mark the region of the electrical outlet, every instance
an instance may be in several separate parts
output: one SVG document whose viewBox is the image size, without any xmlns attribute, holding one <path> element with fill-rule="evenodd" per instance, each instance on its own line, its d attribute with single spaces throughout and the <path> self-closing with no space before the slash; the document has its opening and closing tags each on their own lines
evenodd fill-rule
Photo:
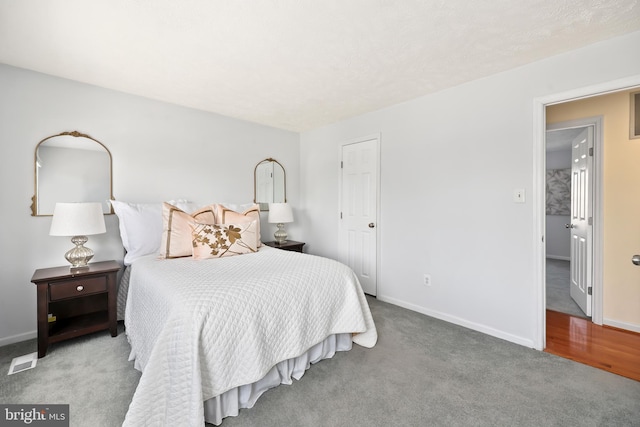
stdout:
<svg viewBox="0 0 640 427">
<path fill-rule="evenodd" d="M 424 286 L 430 286 L 432 285 L 431 276 L 428 274 L 424 274 L 423 279 Z"/>
</svg>

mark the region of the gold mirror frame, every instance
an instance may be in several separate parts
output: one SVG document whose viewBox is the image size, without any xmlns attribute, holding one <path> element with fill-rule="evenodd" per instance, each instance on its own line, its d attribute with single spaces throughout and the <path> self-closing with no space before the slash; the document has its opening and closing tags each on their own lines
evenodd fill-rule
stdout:
<svg viewBox="0 0 640 427">
<path fill-rule="evenodd" d="M 31 200 L 31 216 L 52 216 L 54 213 L 46 214 L 38 213 L 38 150 L 43 143 L 53 138 L 63 136 L 70 136 L 78 138 L 86 138 L 95 142 L 101 146 L 107 153 L 109 160 L 109 199 L 114 201 L 113 194 L 113 171 L 112 156 L 109 150 L 104 144 L 88 135 L 77 131 L 73 131 L 69 132 L 64 132 L 54 135 L 49 136 L 43 139 L 36 145 L 34 153 L 34 195 Z M 109 204 L 109 212 L 105 212 L 105 214 L 114 214 L 113 207 Z"/>
<path fill-rule="evenodd" d="M 254 169 L 254 203 L 260 204 L 260 211 L 269 211 L 268 203 L 262 202 L 257 202 L 257 188 L 258 186 L 257 181 L 258 177 L 257 176 L 257 172 L 258 168 L 261 164 L 270 162 L 275 163 L 282 169 L 283 175 L 283 202 L 287 203 L 286 192 L 286 171 L 284 167 L 281 163 L 276 160 L 272 158 L 266 158 L 257 164 Z"/>
</svg>

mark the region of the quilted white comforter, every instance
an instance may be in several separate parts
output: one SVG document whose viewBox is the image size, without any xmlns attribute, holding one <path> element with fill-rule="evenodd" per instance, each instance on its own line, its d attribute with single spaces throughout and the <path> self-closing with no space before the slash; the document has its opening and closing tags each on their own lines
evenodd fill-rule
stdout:
<svg viewBox="0 0 640 427">
<path fill-rule="evenodd" d="M 377 334 L 369 308 L 356 276 L 346 265 L 325 258 L 264 247 L 257 253 L 210 260 L 141 258 L 132 265 L 125 319 L 126 331 L 132 349 L 130 357 L 142 375 L 125 420 L 124 426 L 204 426 L 203 401 L 218 395 L 236 386 L 253 383 L 260 379 L 278 362 L 298 356 L 331 334 L 354 333 L 353 342 L 366 347 L 375 346 Z"/>
</svg>

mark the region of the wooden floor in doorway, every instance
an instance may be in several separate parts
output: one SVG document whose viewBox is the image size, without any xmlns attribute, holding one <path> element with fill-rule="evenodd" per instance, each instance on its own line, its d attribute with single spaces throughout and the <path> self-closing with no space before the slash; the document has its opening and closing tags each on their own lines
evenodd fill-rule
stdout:
<svg viewBox="0 0 640 427">
<path fill-rule="evenodd" d="M 545 352 L 553 354 L 608 371 L 640 382 L 640 334 L 611 327 L 596 325 L 588 319 L 573 316 L 550 310 L 546 310 L 546 345 Z"/>
</svg>

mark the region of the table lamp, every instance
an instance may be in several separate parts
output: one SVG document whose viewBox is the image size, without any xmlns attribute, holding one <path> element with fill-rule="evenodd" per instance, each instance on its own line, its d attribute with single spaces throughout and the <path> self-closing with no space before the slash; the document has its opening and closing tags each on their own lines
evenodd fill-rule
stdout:
<svg viewBox="0 0 640 427">
<path fill-rule="evenodd" d="M 269 206 L 268 223 L 277 223 L 278 230 L 274 233 L 275 241 L 279 244 L 285 243 L 288 235 L 284 229 L 284 223 L 288 223 L 293 222 L 293 216 L 291 206 L 287 203 L 270 203 Z"/>
<path fill-rule="evenodd" d="M 77 246 L 65 253 L 65 257 L 71 265 L 71 269 L 81 269 L 88 268 L 88 263 L 94 255 L 94 251 L 83 246 L 88 240 L 87 235 L 101 234 L 106 232 L 103 212 L 101 203 L 95 203 L 56 203 L 54 210 L 50 231 L 50 236 L 73 236 L 70 241 Z"/>
</svg>

